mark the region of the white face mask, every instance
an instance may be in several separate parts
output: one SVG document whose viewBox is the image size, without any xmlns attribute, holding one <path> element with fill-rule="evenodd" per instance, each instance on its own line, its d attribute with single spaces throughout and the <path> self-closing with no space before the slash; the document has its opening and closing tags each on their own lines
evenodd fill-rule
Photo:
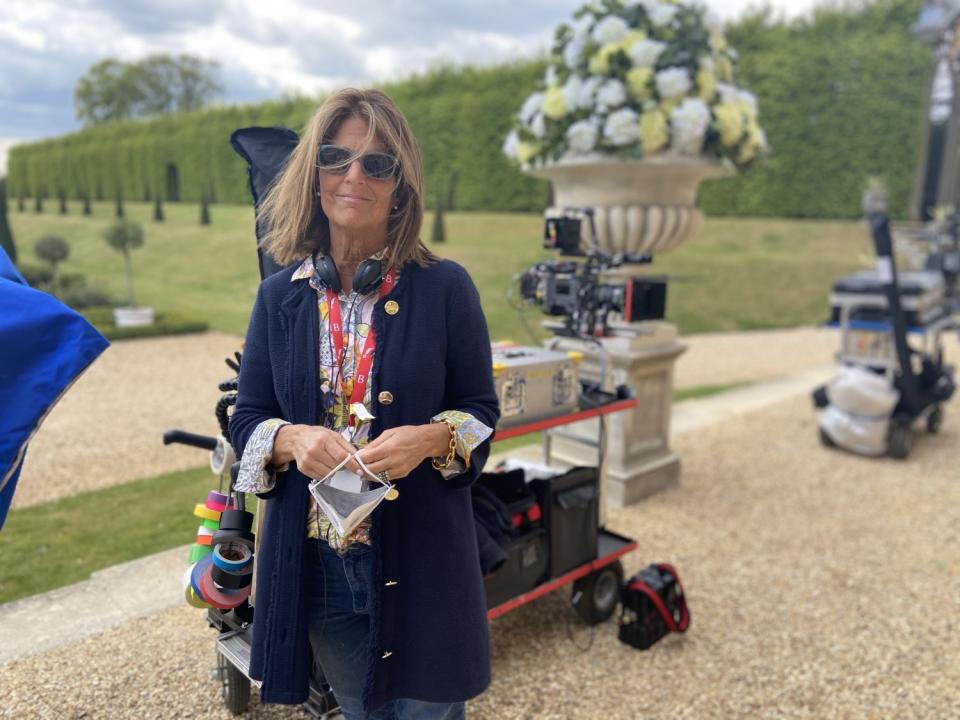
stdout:
<svg viewBox="0 0 960 720">
<path fill-rule="evenodd" d="M 386 482 L 368 469 L 355 454 L 347 457 L 323 478 L 315 480 L 309 485 L 309 489 L 319 508 L 330 521 L 340 537 L 346 537 L 376 508 L 393 488 L 392 484 Z M 353 456 L 364 473 L 362 477 L 342 469 Z"/>
</svg>

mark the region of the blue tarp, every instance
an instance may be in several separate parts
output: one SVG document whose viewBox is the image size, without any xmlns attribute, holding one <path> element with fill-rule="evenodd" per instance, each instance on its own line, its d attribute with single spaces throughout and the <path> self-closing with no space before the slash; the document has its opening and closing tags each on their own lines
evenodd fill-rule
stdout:
<svg viewBox="0 0 960 720">
<path fill-rule="evenodd" d="M 4 523 L 16 486 L 28 442 L 50 410 L 72 383 L 109 345 L 108 341 L 81 316 L 51 295 L 31 288 L 18 272 L 4 251 L 0 248 L 0 529 Z"/>
</svg>

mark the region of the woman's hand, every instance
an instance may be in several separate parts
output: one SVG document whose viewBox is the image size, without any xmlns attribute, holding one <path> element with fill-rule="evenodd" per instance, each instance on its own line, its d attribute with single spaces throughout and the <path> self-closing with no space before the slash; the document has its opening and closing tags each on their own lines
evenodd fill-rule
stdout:
<svg viewBox="0 0 960 720">
<path fill-rule="evenodd" d="M 355 453 L 355 447 L 338 433 L 324 427 L 303 425 L 285 425 L 278 430 L 274 440 L 274 445 L 271 463 L 278 466 L 294 460 L 300 473 L 316 479 L 322 478 L 342 462 L 345 457 L 351 456 Z M 357 472 L 361 469 L 352 456 L 343 469 Z"/>
<path fill-rule="evenodd" d="M 449 448 L 450 430 L 445 422 L 417 426 L 407 425 L 387 430 L 360 450 L 357 454 L 371 472 L 376 473 L 386 471 L 391 481 L 403 478 L 428 458 L 446 456 Z"/>
</svg>

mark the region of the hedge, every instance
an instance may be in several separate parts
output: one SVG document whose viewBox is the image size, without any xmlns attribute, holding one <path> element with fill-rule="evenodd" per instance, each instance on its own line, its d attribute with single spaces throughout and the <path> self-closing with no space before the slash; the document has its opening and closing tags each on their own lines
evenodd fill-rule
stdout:
<svg viewBox="0 0 960 720">
<path fill-rule="evenodd" d="M 730 42 L 740 53 L 739 82 L 756 92 L 772 152 L 767 161 L 740 177 L 708 183 L 701 192 L 701 205 L 709 214 L 799 217 L 855 217 L 859 212 L 860 194 L 867 176 L 880 174 L 888 183 L 893 215 L 905 215 L 915 172 L 931 50 L 909 34 L 920 7 L 920 0 L 880 0 L 859 9 L 819 9 L 808 20 L 775 21 L 761 11 L 728 27 Z M 88 193 L 95 198 L 112 199 L 121 188 L 125 199 L 172 201 L 168 167 L 176 168 L 178 200 L 199 202 L 206 187 L 216 202 L 249 203 L 245 168 L 227 142 L 235 128 L 251 125 L 284 125 L 301 131 L 318 99 L 300 99 L 213 109 L 143 121 L 94 126 L 72 134 L 12 148 L 9 160 L 9 195 L 55 197 L 60 189 L 77 199 Z M 543 59 L 490 67 L 445 67 L 383 87 L 405 112 L 424 151 L 428 204 L 456 177 L 451 210 L 541 211 L 548 200 L 548 184 L 526 177 L 506 160 L 500 150 L 513 116 L 546 67 Z"/>
</svg>

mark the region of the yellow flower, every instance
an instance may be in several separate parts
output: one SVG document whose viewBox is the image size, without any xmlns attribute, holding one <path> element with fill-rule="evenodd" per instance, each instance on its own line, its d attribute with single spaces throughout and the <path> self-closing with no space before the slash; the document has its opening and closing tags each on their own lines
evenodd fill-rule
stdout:
<svg viewBox="0 0 960 720">
<path fill-rule="evenodd" d="M 760 129 L 755 119 L 751 118 L 747 123 L 746 130 L 746 139 L 738 154 L 737 161 L 743 163 L 748 162 L 756 156 L 759 148 L 760 140 Z"/>
<path fill-rule="evenodd" d="M 607 75 L 610 71 L 610 56 L 621 49 L 619 43 L 608 43 L 602 47 L 590 58 L 588 66 L 590 73 L 596 75 Z"/>
<path fill-rule="evenodd" d="M 696 76 L 696 84 L 698 88 L 700 98 L 708 103 L 714 96 L 716 91 L 716 78 L 713 72 L 703 67 L 698 72 Z"/>
<path fill-rule="evenodd" d="M 733 68 L 731 61 L 726 56 L 722 55 L 715 59 L 715 71 L 717 79 L 723 82 L 732 82 Z"/>
<path fill-rule="evenodd" d="M 725 36 L 721 33 L 715 33 L 710 35 L 710 43 L 714 50 L 721 51 L 726 50 L 728 46 Z"/>
<path fill-rule="evenodd" d="M 540 150 L 540 146 L 535 143 L 522 141 L 518 141 L 516 148 L 516 155 L 520 163 L 525 164 L 529 162 Z"/>
<path fill-rule="evenodd" d="M 632 30 L 619 42 L 619 48 L 629 53 L 630 48 L 637 42 L 646 39 L 646 33 L 641 30 Z"/>
<path fill-rule="evenodd" d="M 561 87 L 557 85 L 551 85 L 546 89 L 545 98 L 543 104 L 543 112 L 545 116 L 554 120 L 558 120 L 564 117 L 566 110 L 563 91 Z"/>
<path fill-rule="evenodd" d="M 653 70 L 650 68 L 643 68 L 637 67 L 628 71 L 626 75 L 626 83 L 631 96 L 638 100 L 643 100 L 650 96 L 650 81 L 653 75 Z"/>
<path fill-rule="evenodd" d="M 744 115 L 739 103 L 727 103 L 718 103 L 713 109 L 721 135 L 721 140 L 724 145 L 731 147 L 738 143 L 744 132 Z"/>
<path fill-rule="evenodd" d="M 649 155 L 655 153 L 666 145 L 669 139 L 669 134 L 665 115 L 660 110 L 651 110 L 641 114 L 639 122 L 640 128 L 640 139 L 642 148 L 645 155 Z"/>
<path fill-rule="evenodd" d="M 669 116 L 672 111 L 679 105 L 682 98 L 673 98 L 669 99 L 661 100 L 659 107 L 660 111 L 666 115 Z"/>
</svg>

